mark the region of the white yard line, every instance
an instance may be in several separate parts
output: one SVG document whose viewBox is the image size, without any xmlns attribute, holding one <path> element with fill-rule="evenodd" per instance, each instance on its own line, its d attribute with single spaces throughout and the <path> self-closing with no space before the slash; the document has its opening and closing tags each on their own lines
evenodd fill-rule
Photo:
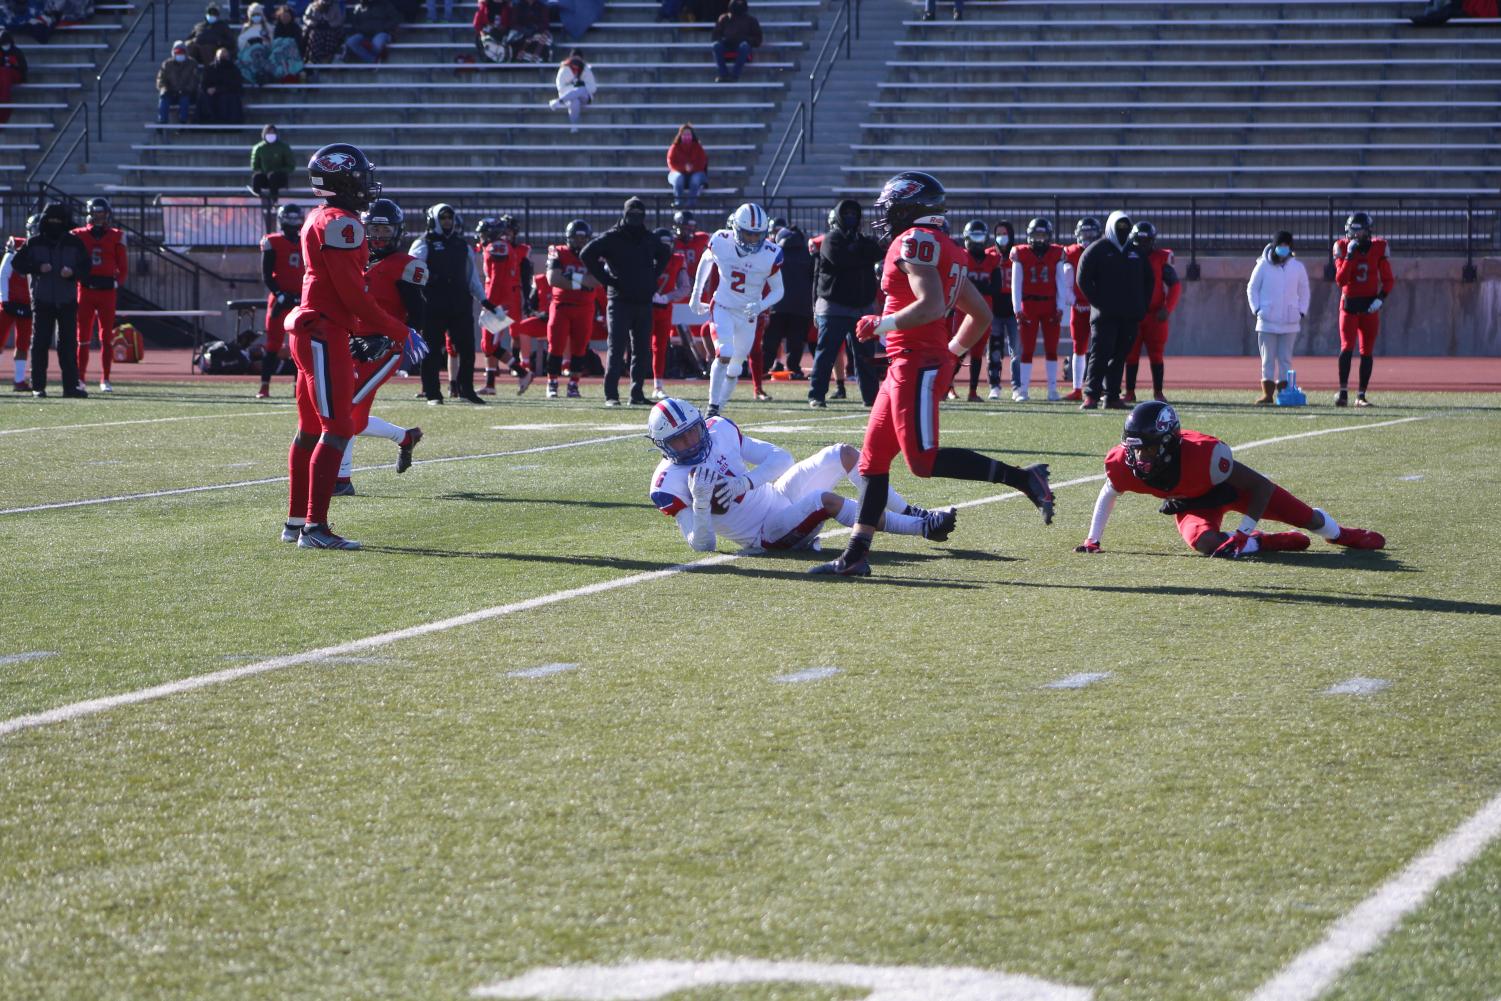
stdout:
<svg viewBox="0 0 1501 1001">
<path fill-rule="evenodd" d="M 263 407 L 257 411 L 130 420 L 68 425 L 40 426 L 0 430 L 0 436 L 52 431 L 87 429 L 197 420 L 220 419 L 277 415 L 285 417 L 289 412 L 283 408 L 271 409 Z"/>
<path fill-rule="evenodd" d="M 466 613 L 458 616 L 299 653 L 183 679 L 140 690 L 80 702 L 0 722 L 0 737 L 23 730 L 101 713 L 117 707 L 144 702 L 294 666 L 357 653 L 398 641 L 445 631 L 576 598 L 666 578 L 698 568 L 719 565 L 741 559 L 742 553 L 714 555 L 700 560 Z M 1236 447 L 1242 450 L 1272 443 L 1338 432 L 1388 426 L 1440 416 L 1434 414 L 1382 422 L 1315 431 L 1252 442 Z M 972 507 L 1024 496 L 1010 489 L 1003 493 L 965 502 L 956 507 Z M 1054 484 L 1055 489 L 1103 480 L 1103 473 Z M 843 528 L 821 534 L 821 539 L 833 539 L 850 531 Z M 578 442 L 526 450 L 538 451 L 577 446 L 586 443 Z M 620 440 L 612 437 L 595 441 Z"/>
</svg>

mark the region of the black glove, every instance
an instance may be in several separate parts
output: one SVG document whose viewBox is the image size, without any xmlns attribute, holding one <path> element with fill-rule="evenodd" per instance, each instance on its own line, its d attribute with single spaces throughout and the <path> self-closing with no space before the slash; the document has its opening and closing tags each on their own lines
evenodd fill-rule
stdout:
<svg viewBox="0 0 1501 1001">
<path fill-rule="evenodd" d="M 494 312 L 496 311 L 496 306 L 488 298 L 481 301 L 482 308 L 489 311 Z"/>
<path fill-rule="evenodd" d="M 15 302 L 6 302 L 3 307 L 3 311 L 7 314 L 17 318 L 23 319 L 31 317 L 31 307 L 27 304 Z"/>
<path fill-rule="evenodd" d="M 1166 515 L 1175 516 L 1183 513 L 1187 510 L 1185 500 L 1180 498 L 1170 498 L 1164 500 L 1159 508 L 1159 513 Z"/>
<path fill-rule="evenodd" d="M 289 298 L 285 292 L 277 292 L 275 298 L 276 308 L 283 308 L 288 304 Z"/>
<path fill-rule="evenodd" d="M 370 362 L 382 357 L 390 351 L 394 343 L 391 338 L 381 335 L 368 336 L 351 338 L 351 353 L 354 359 L 361 362 Z"/>
<path fill-rule="evenodd" d="M 1196 510 L 1204 510 L 1222 507 L 1233 503 L 1238 497 L 1238 491 L 1227 482 L 1213 487 L 1204 494 L 1193 498 L 1170 498 L 1165 500 L 1159 508 L 1160 513 L 1168 515 L 1177 515 Z"/>
</svg>

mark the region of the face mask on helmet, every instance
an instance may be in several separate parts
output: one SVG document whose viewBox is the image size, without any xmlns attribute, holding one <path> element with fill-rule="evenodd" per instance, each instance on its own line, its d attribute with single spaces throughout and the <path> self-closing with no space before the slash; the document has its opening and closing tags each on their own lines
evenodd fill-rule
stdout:
<svg viewBox="0 0 1501 1001">
<path fill-rule="evenodd" d="M 1035 228 L 1027 232 L 1029 247 L 1039 252 L 1045 251 L 1051 242 L 1051 232 L 1045 229 L 1039 229 Z"/>
<path fill-rule="evenodd" d="M 1161 479 L 1170 473 L 1177 461 L 1181 447 L 1181 426 L 1174 410 L 1166 404 L 1152 403 L 1139 405 L 1127 419 L 1122 437 L 1126 464 L 1137 477 L 1144 480 Z"/>
<path fill-rule="evenodd" d="M 1099 238 L 1101 233 L 1098 223 L 1091 219 L 1083 220 L 1076 226 L 1075 235 L 1076 242 L 1086 246 Z"/>
<path fill-rule="evenodd" d="M 698 409 L 685 401 L 669 398 L 656 403 L 648 422 L 647 436 L 668 460 L 678 465 L 696 465 L 709 455 L 710 441 L 704 421 Z"/>
<path fill-rule="evenodd" d="M 752 254 L 760 250 L 766 240 L 768 229 L 768 222 L 764 210 L 758 205 L 748 203 L 735 210 L 730 219 L 737 250 L 742 255 Z"/>
</svg>

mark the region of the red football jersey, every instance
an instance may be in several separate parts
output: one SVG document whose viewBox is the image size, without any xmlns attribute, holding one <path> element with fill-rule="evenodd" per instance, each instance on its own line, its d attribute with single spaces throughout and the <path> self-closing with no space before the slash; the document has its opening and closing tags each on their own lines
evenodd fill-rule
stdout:
<svg viewBox="0 0 1501 1001">
<path fill-rule="evenodd" d="M 913 226 L 894 240 L 887 252 L 882 271 L 881 290 L 885 296 L 882 315 L 890 315 L 917 301 L 909 277 L 899 266 L 904 263 L 920 267 L 936 267 L 941 280 L 946 307 L 942 318 L 919 327 L 895 330 L 887 336 L 887 352 L 904 347 L 946 347 L 950 339 L 948 317 L 954 308 L 963 282 L 967 280 L 968 272 L 964 262 L 968 254 L 934 226 Z"/>
<path fill-rule="evenodd" d="M 305 269 L 300 306 L 289 315 L 285 328 L 292 331 L 306 313 L 315 313 L 348 333 L 360 328 L 369 333 L 380 333 L 395 339 L 406 337 L 406 325 L 381 309 L 367 294 L 363 266 L 367 258 L 364 227 L 355 214 L 339 207 L 324 205 L 316 208 L 309 214 L 301 231 L 301 250 Z"/>
<path fill-rule="evenodd" d="M 681 252 L 675 251 L 670 254 L 669 260 L 658 280 L 658 294 L 670 296 L 677 284 L 679 274 L 686 268 L 686 256 Z M 683 294 L 678 301 L 686 301 L 687 295 Z"/>
<path fill-rule="evenodd" d="M 1214 436 L 1183 429 L 1179 461 L 1180 473 L 1178 481 L 1170 491 L 1151 486 L 1134 474 L 1126 463 L 1125 445 L 1118 445 L 1107 454 L 1105 461 L 1106 474 L 1111 486 L 1119 492 L 1145 493 L 1160 498 L 1193 498 L 1202 496 L 1226 480 L 1234 464 L 1231 448 Z"/>
<path fill-rule="evenodd" d="M 682 253 L 685 262 L 684 266 L 691 278 L 695 276 L 698 264 L 708 246 L 711 236 L 708 232 L 693 232 L 686 238 L 679 237 L 675 238 L 673 250 Z"/>
<path fill-rule="evenodd" d="M 281 291 L 295 295 L 301 291 L 305 270 L 300 245 L 279 232 L 264 235 L 261 245 L 262 252 L 269 250 L 273 252 L 273 261 L 272 278 Z"/>
<path fill-rule="evenodd" d="M 1154 290 L 1149 307 L 1149 314 L 1165 307 L 1169 313 L 1174 311 L 1181 297 L 1183 287 L 1181 281 L 1168 288 L 1163 282 L 1164 268 L 1173 263 L 1173 252 L 1166 248 L 1155 248 L 1149 256 L 1148 261 L 1154 275 Z"/>
<path fill-rule="evenodd" d="M 1037 254 L 1028 243 L 1012 248 L 1010 256 L 1011 263 L 1021 263 L 1023 280 L 1022 301 L 1044 301 L 1055 304 L 1058 296 L 1057 278 L 1059 264 L 1064 260 L 1064 247 L 1050 243 L 1041 255 Z"/>
<path fill-rule="evenodd" d="M 1363 298 L 1384 297 L 1390 294 L 1395 285 L 1387 242 L 1384 238 L 1374 237 L 1367 251 L 1361 252 L 1343 237 L 1334 244 L 1336 280 L 1346 298 Z"/>
<path fill-rule="evenodd" d="M 561 269 L 566 279 L 575 275 L 586 276 L 590 273 L 576 253 L 566 243 L 549 247 L 547 267 L 549 271 L 555 266 Z M 566 285 L 562 287 L 553 286 L 553 294 L 559 304 L 575 304 L 592 302 L 596 295 L 596 289 L 575 289 Z"/>
<path fill-rule="evenodd" d="M 552 295 L 552 288 L 544 273 L 534 274 L 533 282 L 536 293 L 537 310 L 542 313 L 546 313 L 550 306 Z"/>
<path fill-rule="evenodd" d="M 512 244 L 503 240 L 496 240 L 486 246 L 483 253 L 486 296 L 491 302 L 501 303 L 521 298 L 521 267 L 531 251 L 527 244 Z"/>
<path fill-rule="evenodd" d="M 1064 258 L 1073 268 L 1074 282 L 1075 306 L 1081 308 L 1090 308 L 1090 302 L 1078 284 L 1079 262 L 1086 247 L 1084 244 L 1077 242 L 1064 248 Z"/>
<path fill-rule="evenodd" d="M 428 271 L 426 262 L 415 258 L 404 252 L 396 251 L 370 265 L 365 272 L 368 294 L 383 311 L 400 322 L 404 331 L 402 341 L 406 341 L 407 311 L 398 287 L 399 283 L 404 282 L 421 287 L 427 284 Z M 366 327 L 362 320 L 360 334 L 379 333 Z"/>
<path fill-rule="evenodd" d="M 101 235 L 95 236 L 89 226 L 74 228 L 71 233 L 84 243 L 90 258 L 90 277 L 113 279 L 117 285 L 124 282 L 128 275 L 128 259 L 123 231 L 107 226 Z"/>
<path fill-rule="evenodd" d="M 4 296 L 6 302 L 29 305 L 31 301 L 28 276 L 12 269 Z M 6 248 L 8 253 L 16 253 L 26 244 L 26 237 L 14 236 L 9 238 Z"/>
</svg>

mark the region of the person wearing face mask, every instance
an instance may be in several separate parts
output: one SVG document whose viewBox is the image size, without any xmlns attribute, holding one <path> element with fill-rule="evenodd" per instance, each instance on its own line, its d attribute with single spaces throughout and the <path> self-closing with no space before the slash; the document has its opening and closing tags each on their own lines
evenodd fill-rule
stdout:
<svg viewBox="0 0 1501 1001">
<path fill-rule="evenodd" d="M 1147 258 L 1131 241 L 1133 222 L 1124 211 L 1114 211 L 1107 220 L 1104 236 L 1085 249 L 1080 258 L 1077 283 L 1091 304 L 1091 337 L 1087 361 L 1087 386 L 1080 410 L 1098 409 L 1103 401 L 1108 409 L 1129 409 L 1120 399 L 1126 359 L 1152 298 L 1154 275 Z"/>
<path fill-rule="evenodd" d="M 587 244 L 578 256 L 593 277 L 608 289 L 607 319 L 609 358 L 604 385 L 606 406 L 619 406 L 619 381 L 624 371 L 626 354 L 630 353 L 631 404 L 649 404 L 643 385 L 651 373 L 651 343 L 653 323 L 653 297 L 658 291 L 658 282 L 670 259 L 671 249 L 646 228 L 646 203 L 634 196 L 625 202 L 621 222 Z"/>
<path fill-rule="evenodd" d="M 251 3 L 247 9 L 246 19 L 238 34 L 238 46 L 241 50 L 253 42 L 270 46 L 273 36 L 270 24 L 265 14 L 265 9 L 262 3 Z"/>
<path fill-rule="evenodd" d="M 1274 391 L 1286 388 L 1296 342 L 1310 303 L 1310 288 L 1306 268 L 1293 254 L 1293 234 L 1284 229 L 1265 247 L 1252 272 L 1247 287 L 1248 304 L 1254 316 L 1261 362 L 1261 396 L 1252 402 L 1260 406 L 1271 405 Z"/>
<path fill-rule="evenodd" d="M 551 399 L 558 396 L 558 381 L 566 362 L 569 372 L 567 398 L 580 398 L 578 381 L 585 368 L 600 284 L 578 256 L 592 238 L 592 229 L 584 219 L 569 221 L 565 230 L 565 242 L 551 245 L 548 250 L 545 277 L 550 294 L 546 329 L 548 386 L 547 397 Z"/>
<path fill-rule="evenodd" d="M 748 12 L 747 0 L 731 0 L 727 11 L 716 20 L 712 33 L 712 49 L 717 68 L 716 82 L 724 83 L 738 81 L 746 64 L 750 61 L 752 52 L 763 44 L 762 30 L 757 19 Z M 727 61 L 731 55 L 735 60 L 732 67 Z"/>
<path fill-rule="evenodd" d="M 79 278 L 90 270 L 90 258 L 85 245 L 72 232 L 72 218 L 66 204 L 54 202 L 45 206 L 40 217 L 38 235 L 28 240 L 11 261 L 15 272 L 28 276 L 34 321 L 31 348 L 31 383 L 34 397 L 45 397 L 49 350 L 55 346 L 58 354 L 63 397 L 85 398 L 88 394 L 79 386 L 76 363 L 77 339 L 77 289 Z"/>
<path fill-rule="evenodd" d="M 252 149 L 250 159 L 252 179 L 247 189 L 268 205 L 278 200 L 280 191 L 285 187 L 296 166 L 295 157 L 290 146 L 279 134 L 274 124 L 268 124 L 263 128 L 261 140 Z"/>
<path fill-rule="evenodd" d="M 1348 383 L 1352 357 L 1358 343 L 1360 358 L 1358 393 L 1355 403 L 1357 407 L 1370 407 L 1366 394 L 1374 363 L 1374 344 L 1380 328 L 1379 312 L 1395 285 L 1387 240 L 1373 236 L 1371 215 L 1356 211 L 1346 222 L 1346 236 L 1336 241 L 1332 250 L 1335 267 L 1335 280 L 1341 291 L 1339 322 L 1341 349 L 1338 362 L 1339 392 L 1334 403 L 1339 407 L 1348 406 Z"/>
<path fill-rule="evenodd" d="M 1157 229 L 1151 222 L 1141 221 L 1134 225 L 1131 242 L 1146 256 L 1153 275 L 1153 291 L 1147 315 L 1140 324 L 1138 336 L 1128 354 L 1125 369 L 1125 391 L 1122 402 L 1132 403 L 1136 401 L 1135 389 L 1141 351 L 1145 348 L 1148 353 L 1155 401 L 1164 402 L 1165 346 L 1169 336 L 1169 319 L 1180 301 L 1183 287 L 1173 263 L 1174 259 L 1172 250 L 1156 245 Z"/>
<path fill-rule="evenodd" d="M 427 230 L 412 243 L 409 254 L 428 265 L 427 304 L 423 333 L 429 352 L 422 365 L 423 393 L 431 406 L 442 402 L 439 374 L 447 358 L 452 357 L 454 364 L 450 369 L 450 397 L 479 405 L 486 403 L 476 392 L 473 384 L 475 347 L 473 301 L 479 300 L 483 308 L 493 312 L 496 305 L 487 299 L 480 271 L 464 231 L 461 217 L 451 205 L 438 202 L 427 209 Z"/>
<path fill-rule="evenodd" d="M 0 29 L 0 105 L 9 104 L 12 88 L 26 81 L 28 74 L 28 64 L 25 56 L 9 31 Z M 10 108 L 0 107 L 0 124 L 7 122 L 10 116 Z"/>
<path fill-rule="evenodd" d="M 207 66 L 213 62 L 219 49 L 228 48 L 232 55 L 237 51 L 238 45 L 237 31 L 221 17 L 221 8 L 216 4 L 211 4 L 205 10 L 204 19 L 195 25 L 187 40 L 190 55 L 202 65 Z"/>
<path fill-rule="evenodd" d="M 31 392 L 31 386 L 27 379 L 27 368 L 32 337 L 32 314 L 29 284 L 25 276 L 14 269 L 15 258 L 30 236 L 34 235 L 40 220 L 34 215 L 27 219 L 26 234 L 9 236 L 6 241 L 4 255 L 0 259 L 0 349 L 4 349 L 10 337 L 10 331 L 14 328 L 13 364 L 14 368 L 13 391 L 17 393 Z"/>
<path fill-rule="evenodd" d="M 963 230 L 961 243 L 966 253 L 966 268 L 975 287 L 988 302 L 994 302 L 997 291 L 1002 284 L 1001 273 L 1007 270 L 997 249 L 990 245 L 990 235 L 983 220 L 976 219 L 969 222 Z M 993 333 L 995 328 L 992 320 L 992 333 L 976 341 L 969 354 L 969 402 L 980 402 L 978 386 L 983 358 L 989 357 L 989 379 L 992 392 L 991 399 L 999 399 L 999 379 L 1004 357 L 1004 340 L 996 338 Z M 951 388 L 950 397 L 955 396 Z M 955 363 L 962 363 L 962 358 Z"/>
<path fill-rule="evenodd" d="M 1065 258 L 1074 271 L 1074 302 L 1070 314 L 1070 331 L 1072 343 L 1071 376 L 1073 389 L 1063 400 L 1081 402 L 1086 371 L 1087 353 L 1090 340 L 1090 302 L 1078 284 L 1078 270 L 1080 260 L 1085 249 L 1101 236 L 1101 225 L 1096 217 L 1086 216 L 1077 221 L 1074 233 L 1074 242 L 1065 248 Z"/>
<path fill-rule="evenodd" d="M 159 96 L 157 119 L 158 124 L 167 124 L 170 109 L 175 105 L 178 110 L 179 125 L 187 125 L 190 111 L 197 98 L 200 87 L 200 69 L 197 63 L 188 57 L 185 42 L 175 41 L 168 58 L 161 63 L 156 76 L 156 86 Z"/>
<path fill-rule="evenodd" d="M 200 123 L 239 124 L 243 119 L 242 90 L 244 80 L 229 48 L 220 48 L 213 61 L 203 70 L 202 89 L 198 112 Z"/>
<path fill-rule="evenodd" d="M 674 192 L 674 207 L 691 207 L 696 204 L 699 194 L 707 184 L 708 157 L 691 124 L 686 122 L 679 130 L 667 153 L 668 181 Z"/>
<path fill-rule="evenodd" d="M 866 406 L 874 402 L 880 380 L 874 364 L 875 342 L 858 342 L 854 336 L 856 323 L 875 300 L 877 292 L 876 268 L 883 259 L 881 247 L 872 237 L 861 232 L 862 210 L 858 200 L 843 199 L 829 213 L 827 230 L 819 244 L 814 273 L 814 320 L 818 335 L 808 393 L 810 407 L 825 408 L 830 377 L 840 350 L 848 344 L 848 355 L 855 367 Z"/>
<path fill-rule="evenodd" d="M 993 248 L 1003 265 L 998 272 L 999 284 L 993 288 L 993 293 L 990 297 L 993 313 L 990 343 L 993 356 L 1000 354 L 1010 359 L 1008 370 L 1011 395 L 1015 395 L 1020 388 L 1019 327 L 1012 300 L 1012 270 L 1008 263 L 1011 251 L 1016 246 L 1014 225 L 1008 218 L 996 222 L 992 232 Z M 1001 400 L 1003 396 L 999 378 L 999 369 L 994 369 L 990 378 L 989 400 Z"/>
</svg>

